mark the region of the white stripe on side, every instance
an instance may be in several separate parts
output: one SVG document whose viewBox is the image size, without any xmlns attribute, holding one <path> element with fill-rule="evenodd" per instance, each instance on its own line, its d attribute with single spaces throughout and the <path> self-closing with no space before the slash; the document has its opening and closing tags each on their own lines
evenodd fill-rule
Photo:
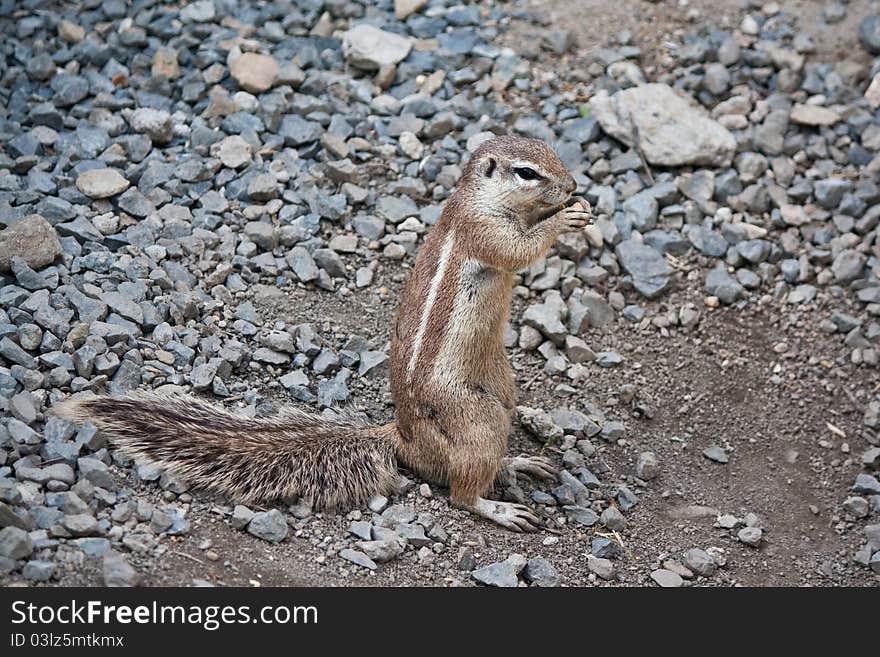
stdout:
<svg viewBox="0 0 880 657">
<path fill-rule="evenodd" d="M 413 377 L 432 308 L 435 302 L 454 244 L 454 231 L 450 230 L 441 250 L 436 270 L 431 282 L 413 345 L 412 352 L 407 369 L 407 383 L 411 382 Z"/>
</svg>

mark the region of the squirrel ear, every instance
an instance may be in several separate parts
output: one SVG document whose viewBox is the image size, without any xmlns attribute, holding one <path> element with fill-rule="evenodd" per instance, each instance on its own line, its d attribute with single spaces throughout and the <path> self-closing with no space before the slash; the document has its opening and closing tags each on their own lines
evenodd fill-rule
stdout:
<svg viewBox="0 0 880 657">
<path fill-rule="evenodd" d="M 487 178 L 491 178 L 494 172 L 496 167 L 496 163 L 495 159 L 490 157 L 486 164 L 485 175 Z"/>
</svg>

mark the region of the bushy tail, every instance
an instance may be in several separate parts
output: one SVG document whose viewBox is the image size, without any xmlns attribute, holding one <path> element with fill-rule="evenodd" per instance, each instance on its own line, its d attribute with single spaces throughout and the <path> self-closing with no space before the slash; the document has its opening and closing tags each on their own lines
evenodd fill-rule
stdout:
<svg viewBox="0 0 880 657">
<path fill-rule="evenodd" d="M 378 494 L 391 494 L 397 479 L 395 452 L 399 440 L 395 425 L 371 426 L 357 419 L 335 422 L 290 407 L 270 418 L 245 418 L 193 397 L 139 392 L 121 396 L 102 396 L 70 399 L 54 407 L 53 414 L 75 421 L 91 421 L 129 457 L 149 459 L 195 487 L 218 492 L 232 501 L 245 503 L 299 497 L 310 501 L 317 510 L 360 505 Z"/>
</svg>

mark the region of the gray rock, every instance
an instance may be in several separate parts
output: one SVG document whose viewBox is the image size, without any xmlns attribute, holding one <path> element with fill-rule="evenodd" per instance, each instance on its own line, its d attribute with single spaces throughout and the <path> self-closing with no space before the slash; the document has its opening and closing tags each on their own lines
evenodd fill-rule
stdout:
<svg viewBox="0 0 880 657">
<path fill-rule="evenodd" d="M 852 487 L 853 492 L 858 493 L 876 495 L 880 495 L 880 481 L 874 476 L 865 473 L 861 473 L 857 475 L 855 482 Z"/>
<path fill-rule="evenodd" d="M 204 23 L 212 21 L 215 17 L 215 6 L 213 0 L 197 0 L 194 2 L 188 3 L 180 10 L 179 15 L 181 21 L 185 23 Z"/>
<path fill-rule="evenodd" d="M 0 271 L 10 271 L 13 256 L 17 257 L 24 261 L 30 268 L 37 270 L 49 265 L 62 254 L 62 249 L 54 228 L 40 215 L 32 214 L 0 232 Z"/>
<path fill-rule="evenodd" d="M 376 70 L 396 64 L 406 58 L 412 47 L 411 39 L 397 34 L 381 30 L 371 25 L 365 24 L 359 24 L 344 32 L 342 39 L 342 48 L 347 61 L 353 66 L 368 70 Z"/>
<path fill-rule="evenodd" d="M 283 118 L 277 133 L 284 138 L 285 144 L 292 146 L 299 146 L 319 140 L 324 131 L 320 123 L 309 121 L 297 115 L 287 115 Z"/>
<path fill-rule="evenodd" d="M 104 585 L 110 587 L 128 587 L 137 586 L 140 582 L 140 576 L 136 570 L 131 566 L 123 555 L 114 551 L 108 551 L 103 557 L 102 568 Z"/>
<path fill-rule="evenodd" d="M 719 264 L 707 274 L 705 284 L 705 289 L 708 294 L 715 296 L 723 303 L 728 304 L 732 304 L 743 294 L 744 290 L 743 286 L 734 278 L 728 273 L 727 269 L 723 264 Z"/>
<path fill-rule="evenodd" d="M 651 577 L 660 587 L 669 588 L 677 588 L 683 586 L 683 580 L 680 575 L 672 571 L 664 569 L 658 569 L 651 572 Z"/>
<path fill-rule="evenodd" d="M 551 411 L 550 415 L 554 423 L 559 426 L 567 433 L 574 433 L 579 431 L 583 433 L 588 437 L 592 437 L 600 432 L 600 427 L 581 411 L 559 408 Z"/>
<path fill-rule="evenodd" d="M 139 189 L 133 187 L 126 190 L 118 199 L 118 204 L 121 209 L 131 215 L 140 218 L 144 218 L 156 210 L 155 204 L 141 193 Z"/>
<path fill-rule="evenodd" d="M 254 201 L 268 201 L 278 196 L 278 182 L 274 175 L 269 173 L 263 173 L 255 176 L 251 179 L 248 185 L 247 190 L 248 197 Z M 254 224 L 260 222 L 250 222 Z"/>
<path fill-rule="evenodd" d="M 656 226 L 659 208 L 656 198 L 648 191 L 636 194 L 625 201 L 622 207 L 626 217 L 630 222 L 634 228 L 640 232 L 645 232 L 652 229 Z"/>
<path fill-rule="evenodd" d="M 840 178 L 831 178 L 817 181 L 813 185 L 814 194 L 818 203 L 823 207 L 830 210 L 837 208 L 846 193 L 852 190 L 853 185 L 851 181 Z"/>
<path fill-rule="evenodd" d="M 31 581 L 40 582 L 45 582 L 50 580 L 54 575 L 56 571 L 56 564 L 50 561 L 40 560 L 34 560 L 27 563 L 24 567 L 22 573 L 25 578 Z"/>
<path fill-rule="evenodd" d="M 376 570 L 378 566 L 373 560 L 361 551 L 345 548 L 338 553 L 340 557 L 357 565 L 372 570 Z"/>
<path fill-rule="evenodd" d="M 404 550 L 404 545 L 398 540 L 393 539 L 389 540 L 377 540 L 359 541 L 356 545 L 372 561 L 378 563 L 385 563 L 394 559 L 401 555 Z"/>
<path fill-rule="evenodd" d="M 789 112 L 784 109 L 771 110 L 761 124 L 755 127 L 754 131 L 753 140 L 755 149 L 760 151 L 768 155 L 779 155 L 782 151 L 785 133 L 788 127 L 789 119 Z"/>
<path fill-rule="evenodd" d="M 702 454 L 706 458 L 721 464 L 725 464 L 729 462 L 729 458 L 727 452 L 721 447 L 713 445 L 703 450 Z"/>
<path fill-rule="evenodd" d="M 523 573 L 524 578 L 529 582 L 540 587 L 555 587 L 559 585 L 561 578 L 557 571 L 549 561 L 541 557 L 532 557 L 527 563 Z"/>
<path fill-rule="evenodd" d="M 720 63 L 710 63 L 705 69 L 703 81 L 703 85 L 705 89 L 715 96 L 720 96 L 729 89 L 731 76 L 726 66 Z"/>
<path fill-rule="evenodd" d="M 614 564 L 611 560 L 588 555 L 587 560 L 587 566 L 590 571 L 602 579 L 607 580 L 611 580 L 614 575 Z"/>
<path fill-rule="evenodd" d="M 831 270 L 837 282 L 846 283 L 861 277 L 866 261 L 865 255 L 853 249 L 843 249 L 835 258 L 831 266 Z"/>
<path fill-rule="evenodd" d="M 382 512 L 382 517 L 389 522 L 393 524 L 405 524 L 413 522 L 417 516 L 414 507 L 408 505 L 396 504 L 389 507 Z"/>
<path fill-rule="evenodd" d="M 172 140 L 173 135 L 171 115 L 167 111 L 146 107 L 134 110 L 129 119 L 130 126 L 135 132 L 146 134 L 154 144 L 165 144 Z"/>
<path fill-rule="evenodd" d="M 564 505 L 563 509 L 570 521 L 574 522 L 581 526 L 590 527 L 596 524 L 599 520 L 599 516 L 591 509 L 577 505 Z"/>
<path fill-rule="evenodd" d="M 245 529 L 254 517 L 254 512 L 247 507 L 242 505 L 235 505 L 231 518 L 231 524 L 234 529 L 241 530 Z"/>
<path fill-rule="evenodd" d="M 659 475 L 659 462 L 656 456 L 653 452 L 642 452 L 638 457 L 635 468 L 636 476 L 645 480 L 651 480 L 655 478 Z"/>
<path fill-rule="evenodd" d="M 622 553 L 620 546 L 617 542 L 607 537 L 594 535 L 591 542 L 591 552 L 593 556 L 600 558 L 618 558 Z"/>
<path fill-rule="evenodd" d="M 247 527 L 247 531 L 252 535 L 264 540 L 275 543 L 281 542 L 287 537 L 289 529 L 285 516 L 277 508 L 266 512 L 256 512 Z"/>
<path fill-rule="evenodd" d="M 868 501 L 864 497 L 856 496 L 849 496 L 842 504 L 842 506 L 845 511 L 858 518 L 864 518 L 868 516 L 870 512 L 870 506 Z"/>
<path fill-rule="evenodd" d="M 615 531 L 622 531 L 626 526 L 626 521 L 620 510 L 613 506 L 609 506 L 601 513 L 600 520 L 603 525 L 609 529 Z"/>
<path fill-rule="evenodd" d="M 79 175 L 76 180 L 76 187 L 85 195 L 93 199 L 100 199 L 112 197 L 126 190 L 130 183 L 117 170 L 109 168 L 91 169 Z"/>
<path fill-rule="evenodd" d="M 471 575 L 475 581 L 487 586 L 510 588 L 517 587 L 519 582 L 518 577 L 518 571 L 515 565 L 509 559 L 502 562 L 497 562 L 473 571 Z"/>
<path fill-rule="evenodd" d="M 708 116 L 704 109 L 689 99 L 684 98 L 666 84 L 652 83 L 618 91 L 612 97 L 602 90 L 594 96 L 590 104 L 592 113 L 605 132 L 632 147 L 637 142 L 649 163 L 664 166 L 706 165 L 717 166 L 730 166 L 736 147 L 736 141 L 731 133 Z"/>
<path fill-rule="evenodd" d="M 24 530 L 14 526 L 7 526 L 0 530 L 0 557 L 16 560 L 27 558 L 32 553 L 34 548 L 29 534 Z"/>
<path fill-rule="evenodd" d="M 604 441 L 614 442 L 624 437 L 625 433 L 625 425 L 618 421 L 608 421 L 603 425 L 601 433 L 599 435 Z"/>
<path fill-rule="evenodd" d="M 711 556 L 704 550 L 698 548 L 694 548 L 687 551 L 684 556 L 684 563 L 690 570 L 699 575 L 706 577 L 710 577 L 717 571 L 717 565 Z"/>
<path fill-rule="evenodd" d="M 536 329 L 549 339 L 561 346 L 568 334 L 568 330 L 561 320 L 563 306 L 546 302 L 539 304 L 534 304 L 526 309 L 522 316 L 523 323 Z"/>
<path fill-rule="evenodd" d="M 660 253 L 652 248 L 634 240 L 626 240 L 616 245 L 616 254 L 622 268 L 632 277 L 633 285 L 638 292 L 648 298 L 655 298 L 664 292 L 671 284 L 672 269 Z"/>
<path fill-rule="evenodd" d="M 352 521 L 349 526 L 349 532 L 361 539 L 367 541 L 372 540 L 372 536 L 371 532 L 373 525 L 368 521 Z"/>
<path fill-rule="evenodd" d="M 863 19 L 859 26 L 859 39 L 863 47 L 871 53 L 876 55 L 880 54 L 880 15 L 874 14 L 870 14 Z"/>
<path fill-rule="evenodd" d="M 743 543 L 752 547 L 759 547 L 762 541 L 763 535 L 762 529 L 755 527 L 743 527 L 737 534 L 738 540 Z"/>
</svg>

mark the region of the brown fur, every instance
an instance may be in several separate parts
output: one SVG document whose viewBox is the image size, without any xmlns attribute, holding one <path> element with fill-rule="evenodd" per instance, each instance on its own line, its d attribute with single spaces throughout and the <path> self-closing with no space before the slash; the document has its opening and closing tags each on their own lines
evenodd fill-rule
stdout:
<svg viewBox="0 0 880 657">
<path fill-rule="evenodd" d="M 353 417 L 336 423 L 291 407 L 270 418 L 245 418 L 193 397 L 139 392 L 128 395 L 69 399 L 53 409 L 56 415 L 76 421 L 92 421 L 99 429 L 112 435 L 116 445 L 126 454 L 162 464 L 165 469 L 196 487 L 219 492 L 236 501 L 245 502 L 305 498 L 317 508 L 339 508 L 364 503 L 377 494 L 391 494 L 397 478 L 394 452 L 397 440 L 394 424 L 372 427 Z"/>
<path fill-rule="evenodd" d="M 461 182 L 422 247 L 404 291 L 392 338 L 391 388 L 398 415 L 395 423 L 373 428 L 354 421 L 330 422 L 291 408 L 270 419 L 246 419 L 193 398 L 146 393 L 69 400 L 60 406 L 58 414 L 76 420 L 91 420 L 129 454 L 154 460 L 195 486 L 216 490 L 236 500 L 247 501 L 302 496 L 321 509 L 362 503 L 375 494 L 392 492 L 395 480 L 395 457 L 425 479 L 448 486 L 454 504 L 472 509 L 493 484 L 507 449 L 507 436 L 515 401 L 514 378 L 502 344 L 515 272 L 542 256 L 561 232 L 578 229 L 585 221 L 562 211 L 541 219 L 564 204 L 575 184 L 553 151 L 543 141 L 501 136 L 482 145 L 465 166 Z M 516 167 L 525 163 L 543 174 L 535 185 L 516 176 Z"/>
<path fill-rule="evenodd" d="M 503 136 L 485 143 L 474 154 L 463 172 L 461 183 L 426 240 L 404 293 L 392 343 L 391 384 L 398 416 L 397 425 L 404 440 L 397 453 L 402 463 L 428 480 L 449 485 L 452 502 L 468 508 L 491 488 L 506 452 L 509 427 L 515 401 L 513 375 L 503 345 L 503 333 L 509 313 L 514 272 L 527 266 L 545 253 L 560 232 L 559 225 L 547 221 L 532 227 L 532 217 L 547 209 L 533 202 L 528 205 L 495 203 L 480 191 L 489 160 L 494 160 L 492 176 L 503 175 L 497 159 L 532 161 L 555 176 L 545 191 L 548 208 L 558 205 L 573 190 L 573 182 L 556 156 L 542 141 Z M 429 321 L 426 340 L 419 357 L 416 380 L 408 380 L 406 369 L 430 283 L 438 268 L 438 252 L 451 231 L 456 235 L 455 255 L 449 259 Z"/>
</svg>

